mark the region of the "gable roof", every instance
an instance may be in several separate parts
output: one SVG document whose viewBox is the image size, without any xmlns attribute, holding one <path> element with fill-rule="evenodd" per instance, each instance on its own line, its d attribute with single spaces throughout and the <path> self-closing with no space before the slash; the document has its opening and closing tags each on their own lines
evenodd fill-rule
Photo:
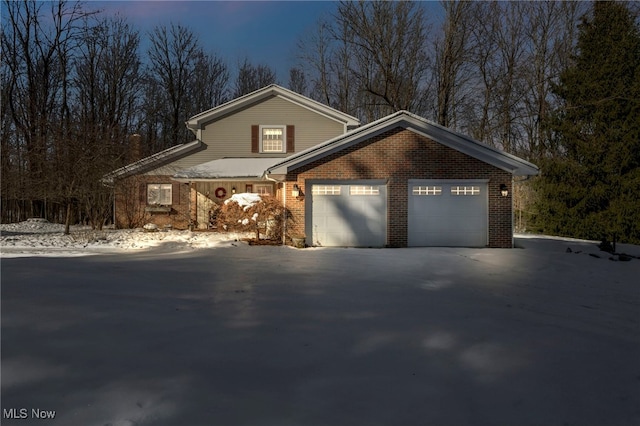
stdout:
<svg viewBox="0 0 640 426">
<path fill-rule="evenodd" d="M 135 162 L 115 170 L 104 176 L 103 180 L 107 183 L 112 183 L 115 179 L 122 178 L 147 171 L 180 158 L 197 151 L 201 150 L 204 146 L 203 141 L 195 140 L 189 143 L 177 145 L 141 159 Z"/>
<path fill-rule="evenodd" d="M 399 111 L 390 115 L 303 151 L 290 156 L 269 168 L 265 174 L 284 175 L 298 168 L 376 136 L 397 127 L 401 127 L 414 132 L 444 145 L 518 176 L 528 176 L 537 175 L 539 171 L 538 167 L 531 163 L 518 157 L 487 145 L 445 127 L 406 111 Z"/>
<path fill-rule="evenodd" d="M 253 104 L 274 96 L 281 98 L 334 120 L 343 123 L 346 128 L 358 126 L 361 121 L 354 117 L 280 86 L 273 84 L 198 114 L 190 118 L 186 123 L 187 127 L 194 133 L 206 123 L 229 114 Z"/>
</svg>

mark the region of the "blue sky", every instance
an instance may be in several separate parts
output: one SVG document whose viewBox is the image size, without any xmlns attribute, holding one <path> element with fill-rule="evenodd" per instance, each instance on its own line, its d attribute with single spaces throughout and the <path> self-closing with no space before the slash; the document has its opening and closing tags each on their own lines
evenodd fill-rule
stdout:
<svg viewBox="0 0 640 426">
<path fill-rule="evenodd" d="M 174 23 L 184 25 L 197 34 L 206 51 L 215 53 L 225 59 L 234 77 L 238 62 L 247 57 L 254 65 L 265 64 L 277 71 L 281 83 L 286 84 L 288 77 L 288 70 L 297 63 L 295 56 L 297 43 L 300 37 L 315 27 L 318 20 L 322 15 L 334 13 L 337 3 L 328 1 L 137 1 L 94 1 L 87 3 L 88 9 L 103 9 L 106 14 L 119 14 L 127 18 L 141 33 L 143 41 L 147 38 L 146 33 L 157 25 Z"/>
</svg>

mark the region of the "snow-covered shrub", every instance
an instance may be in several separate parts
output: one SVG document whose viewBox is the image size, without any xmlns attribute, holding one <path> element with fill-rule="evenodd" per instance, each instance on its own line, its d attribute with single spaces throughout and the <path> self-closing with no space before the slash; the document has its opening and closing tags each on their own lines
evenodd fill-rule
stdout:
<svg viewBox="0 0 640 426">
<path fill-rule="evenodd" d="M 156 224 L 152 223 L 148 223 L 144 225 L 143 228 L 145 231 L 146 232 L 158 232 L 159 230 L 158 226 Z"/>
<path fill-rule="evenodd" d="M 290 218 L 290 215 L 285 215 L 285 210 L 282 204 L 273 196 L 262 196 L 252 193 L 239 193 L 234 195 L 225 201 L 221 207 L 217 216 L 218 229 L 237 232 L 255 232 L 255 236 L 258 241 L 261 237 L 261 234 L 270 239 L 278 239 L 282 237 L 285 216 Z"/>
</svg>

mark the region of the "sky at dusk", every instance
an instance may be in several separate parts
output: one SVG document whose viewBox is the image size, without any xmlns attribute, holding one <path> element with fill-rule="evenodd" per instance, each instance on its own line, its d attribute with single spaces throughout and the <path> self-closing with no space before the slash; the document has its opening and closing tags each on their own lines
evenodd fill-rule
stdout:
<svg viewBox="0 0 640 426">
<path fill-rule="evenodd" d="M 296 48 L 299 38 L 314 28 L 319 18 L 324 15 L 331 15 L 336 9 L 337 3 L 328 1 L 134 1 L 94 1 L 87 3 L 88 9 L 102 9 L 106 15 L 119 14 L 127 18 L 141 33 L 143 43 L 142 54 L 146 48 L 147 33 L 159 24 L 168 25 L 172 23 L 188 27 L 197 35 L 206 51 L 215 53 L 226 61 L 233 75 L 237 69 L 237 64 L 247 58 L 254 65 L 265 64 L 276 70 L 281 84 L 287 84 L 289 68 L 297 64 Z"/>
</svg>

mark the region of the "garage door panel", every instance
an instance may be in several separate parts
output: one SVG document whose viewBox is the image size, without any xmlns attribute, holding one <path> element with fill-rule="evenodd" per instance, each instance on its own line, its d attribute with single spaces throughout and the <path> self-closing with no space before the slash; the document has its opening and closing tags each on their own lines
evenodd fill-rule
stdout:
<svg viewBox="0 0 640 426">
<path fill-rule="evenodd" d="M 350 184 L 342 183 L 343 184 L 312 185 L 312 212 L 311 225 L 314 245 L 327 246 L 348 246 L 381 247 L 386 244 L 386 189 L 385 185 L 373 186 L 358 186 L 355 192 Z"/>
<path fill-rule="evenodd" d="M 408 246 L 485 246 L 487 242 L 488 217 L 486 183 L 476 181 L 442 182 L 411 180 L 409 184 L 408 235 Z"/>
</svg>

